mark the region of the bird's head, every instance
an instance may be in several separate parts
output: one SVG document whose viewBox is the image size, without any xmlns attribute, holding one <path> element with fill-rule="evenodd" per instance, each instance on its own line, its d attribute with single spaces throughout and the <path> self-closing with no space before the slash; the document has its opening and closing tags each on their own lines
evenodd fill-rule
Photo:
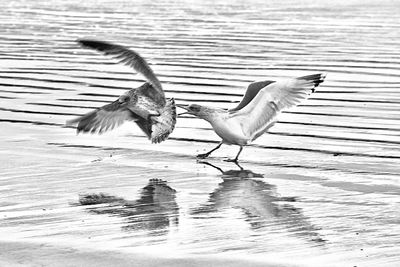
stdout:
<svg viewBox="0 0 400 267">
<path fill-rule="evenodd" d="M 131 90 L 119 96 L 118 101 L 120 104 L 121 105 L 135 104 L 138 100 L 138 98 L 136 90 Z"/>
<path fill-rule="evenodd" d="M 188 114 L 193 115 L 200 118 L 205 119 L 209 118 L 216 110 L 216 109 L 209 107 L 203 106 L 196 104 L 184 105 L 186 104 L 177 104 L 177 106 L 187 111 L 184 112 L 179 114 L 179 115 Z"/>
<path fill-rule="evenodd" d="M 119 103 L 122 104 L 126 103 L 130 101 L 130 96 L 128 94 L 125 94 L 121 95 L 118 99 Z"/>
</svg>

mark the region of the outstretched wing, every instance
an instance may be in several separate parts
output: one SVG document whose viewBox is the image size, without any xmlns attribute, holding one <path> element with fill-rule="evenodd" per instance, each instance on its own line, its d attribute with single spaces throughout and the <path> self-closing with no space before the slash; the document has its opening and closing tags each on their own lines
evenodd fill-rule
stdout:
<svg viewBox="0 0 400 267">
<path fill-rule="evenodd" d="M 241 109 L 251 102 L 254 97 L 258 94 L 258 92 L 266 86 L 276 81 L 272 81 L 266 80 L 264 81 L 260 81 L 251 83 L 247 88 L 246 92 L 240 103 L 239 102 L 238 106 L 234 108 L 229 110 L 229 112 L 232 112 L 237 111 Z"/>
<path fill-rule="evenodd" d="M 77 133 L 84 132 L 96 133 L 101 134 L 106 131 L 111 130 L 120 125 L 125 121 L 130 120 L 136 120 L 140 119 L 138 116 L 125 107 L 117 100 L 111 103 L 97 109 L 73 120 L 67 121 L 67 125 L 73 125 L 77 124 Z"/>
<path fill-rule="evenodd" d="M 253 138 L 253 140 L 268 129 L 275 118 L 282 110 L 287 109 L 300 103 L 302 99 L 306 99 L 325 78 L 325 74 L 316 74 L 307 76 L 279 81 L 272 83 L 260 90 L 250 103 L 238 111 L 230 115 L 233 117 L 242 118 L 242 123 L 243 131 Z"/>
<path fill-rule="evenodd" d="M 79 43 L 85 47 L 88 47 L 102 52 L 106 55 L 110 55 L 119 60 L 119 62 L 134 68 L 138 72 L 142 74 L 153 86 L 156 91 L 158 96 L 156 101 L 159 101 L 165 105 L 165 96 L 160 82 L 157 78 L 152 70 L 149 66 L 145 59 L 141 57 L 138 53 L 123 46 L 113 44 L 106 42 L 91 40 L 78 40 Z"/>
</svg>

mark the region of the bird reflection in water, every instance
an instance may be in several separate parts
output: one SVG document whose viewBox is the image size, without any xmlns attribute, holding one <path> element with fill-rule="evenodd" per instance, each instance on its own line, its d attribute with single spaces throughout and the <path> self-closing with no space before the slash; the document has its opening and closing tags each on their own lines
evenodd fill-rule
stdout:
<svg viewBox="0 0 400 267">
<path fill-rule="evenodd" d="M 107 214 L 126 218 L 126 223 L 123 227 L 124 230 L 144 230 L 150 235 L 155 235 L 159 236 L 168 234 L 169 228 L 179 224 L 179 219 L 178 214 L 179 210 L 175 198 L 176 191 L 172 188 L 164 181 L 160 179 L 150 179 L 148 184 L 141 190 L 139 199 L 135 200 L 129 200 L 101 193 L 97 194 L 86 194 L 78 196 L 80 205 L 96 205 L 89 208 L 89 211 L 98 214 Z M 106 206 L 102 205 L 97 204 L 106 204 Z"/>
<path fill-rule="evenodd" d="M 208 203 L 204 204 L 199 207 L 192 210 L 191 214 L 199 217 L 203 214 L 213 213 L 222 211 L 233 208 L 241 210 L 245 219 L 254 231 L 266 231 L 268 226 L 276 230 L 276 226 L 284 228 L 288 232 L 301 237 L 308 241 L 322 243 L 325 241 L 318 233 L 319 229 L 309 222 L 308 218 L 304 216 L 302 210 L 289 203 L 297 201 L 295 197 L 282 197 L 277 194 L 275 185 L 269 184 L 257 178 L 263 178 L 263 175 L 244 169 L 237 163 L 235 163 L 240 169 L 224 171 L 219 167 L 204 161 L 199 161 L 199 163 L 207 165 L 219 170 L 223 180 L 213 192 L 209 194 L 209 198 Z"/>
</svg>

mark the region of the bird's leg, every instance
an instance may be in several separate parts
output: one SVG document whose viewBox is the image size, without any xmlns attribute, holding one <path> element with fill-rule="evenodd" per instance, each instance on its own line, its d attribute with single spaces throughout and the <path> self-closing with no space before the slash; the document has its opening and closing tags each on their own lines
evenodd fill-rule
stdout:
<svg viewBox="0 0 400 267">
<path fill-rule="evenodd" d="M 239 151 L 234 159 L 230 159 L 224 160 L 228 162 L 233 162 L 237 163 L 238 159 L 239 156 L 243 149 L 243 145 L 242 147 L 241 145 Z"/>
<path fill-rule="evenodd" d="M 203 154 L 199 154 L 198 153 L 197 158 L 203 159 L 206 158 L 214 151 L 218 149 L 219 149 L 223 142 L 221 141 L 217 146 L 208 152 Z"/>
<path fill-rule="evenodd" d="M 243 167 L 239 164 L 237 160 L 233 162 L 235 163 L 235 165 L 239 167 L 240 171 L 243 171 L 244 170 Z"/>
</svg>

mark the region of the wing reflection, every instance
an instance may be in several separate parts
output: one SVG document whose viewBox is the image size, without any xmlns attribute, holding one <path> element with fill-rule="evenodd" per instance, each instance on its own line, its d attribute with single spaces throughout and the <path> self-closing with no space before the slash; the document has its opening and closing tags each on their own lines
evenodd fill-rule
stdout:
<svg viewBox="0 0 400 267">
<path fill-rule="evenodd" d="M 232 170 L 224 171 L 220 168 L 208 162 L 201 161 L 199 163 L 207 165 L 217 169 L 222 173 L 221 177 L 223 180 L 213 192 L 209 194 L 209 198 L 208 203 L 192 210 L 191 215 L 198 215 L 217 212 L 232 208 L 241 210 L 245 219 L 254 231 L 265 231 L 267 227 L 276 230 L 277 226 L 285 229 L 285 230 L 298 236 L 302 236 L 309 240 L 317 242 L 325 242 L 318 233 L 318 228 L 309 222 L 308 218 L 304 216 L 301 210 L 287 202 L 296 202 L 296 197 L 282 197 L 277 194 L 275 185 L 269 184 L 261 180 L 252 178 L 263 178 L 263 174 L 258 174 L 251 171 L 243 169 L 239 164 L 235 164 L 240 168 L 237 170 Z"/>
<path fill-rule="evenodd" d="M 151 235 L 163 235 L 167 234 L 171 226 L 177 226 L 179 223 L 178 211 L 179 211 L 175 198 L 176 191 L 169 186 L 165 181 L 158 179 L 150 179 L 148 184 L 141 190 L 139 199 L 132 201 L 102 193 L 98 194 L 86 194 L 78 196 L 80 205 L 86 205 L 107 204 L 105 205 L 90 207 L 88 211 L 98 214 L 107 214 L 119 216 L 126 218 L 126 224 L 122 229 L 129 230 L 145 230 Z"/>
</svg>

